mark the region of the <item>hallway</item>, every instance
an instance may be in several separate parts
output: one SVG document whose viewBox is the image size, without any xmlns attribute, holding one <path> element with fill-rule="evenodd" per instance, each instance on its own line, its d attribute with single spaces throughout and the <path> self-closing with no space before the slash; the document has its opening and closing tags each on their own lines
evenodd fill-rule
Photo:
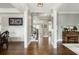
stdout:
<svg viewBox="0 0 79 59">
<path fill-rule="evenodd" d="M 30 42 L 32 43 L 28 46 L 27 51 L 27 53 L 25 54 L 30 55 L 76 55 L 76 54 L 64 46 L 63 46 L 61 42 L 58 42 L 58 46 L 57 49 L 53 48 L 52 44 L 49 45 L 48 39 L 49 38 L 45 37 L 43 39 L 43 43 L 42 41 L 41 46 L 40 45 L 39 47 L 37 42 Z"/>
<path fill-rule="evenodd" d="M 27 50 L 27 54 L 30 55 L 51 55 L 52 53 L 52 46 L 49 45 L 48 38 L 46 37 L 44 37 L 42 41 L 44 41 L 40 44 L 42 45 L 39 47 L 37 42 L 30 42 L 32 43 L 28 46 Z"/>
</svg>

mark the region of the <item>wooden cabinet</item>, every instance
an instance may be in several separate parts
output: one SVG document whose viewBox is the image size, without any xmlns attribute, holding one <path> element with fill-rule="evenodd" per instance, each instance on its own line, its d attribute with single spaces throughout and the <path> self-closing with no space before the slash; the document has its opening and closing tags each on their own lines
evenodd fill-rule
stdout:
<svg viewBox="0 0 79 59">
<path fill-rule="evenodd" d="M 63 31 L 62 34 L 63 43 L 78 43 L 79 41 L 79 32 L 77 31 Z"/>
</svg>

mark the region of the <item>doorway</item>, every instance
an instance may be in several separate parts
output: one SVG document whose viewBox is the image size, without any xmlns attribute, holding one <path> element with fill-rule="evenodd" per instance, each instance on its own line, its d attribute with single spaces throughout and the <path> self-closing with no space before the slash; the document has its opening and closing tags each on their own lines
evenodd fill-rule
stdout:
<svg viewBox="0 0 79 59">
<path fill-rule="evenodd" d="M 53 23 L 52 25 L 53 21 L 52 23 L 52 18 L 49 14 L 43 13 L 33 13 L 32 15 L 33 19 L 33 23 L 32 28 L 33 29 L 32 32 L 34 35 L 34 39 L 33 40 L 38 42 L 38 45 L 41 46 L 43 45 L 41 44 L 43 44 L 46 39 L 47 42 L 49 43 L 46 43 L 50 45 L 52 42 L 52 35 Z M 44 40 L 44 39 L 45 39 L 45 40 Z"/>
</svg>

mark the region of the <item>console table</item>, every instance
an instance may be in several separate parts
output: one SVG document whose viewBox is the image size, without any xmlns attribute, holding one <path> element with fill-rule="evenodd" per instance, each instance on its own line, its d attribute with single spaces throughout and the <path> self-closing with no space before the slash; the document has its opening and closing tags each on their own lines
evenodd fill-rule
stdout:
<svg viewBox="0 0 79 59">
<path fill-rule="evenodd" d="M 62 34 L 63 43 L 78 43 L 79 41 L 79 32 L 77 31 L 63 31 Z"/>
</svg>

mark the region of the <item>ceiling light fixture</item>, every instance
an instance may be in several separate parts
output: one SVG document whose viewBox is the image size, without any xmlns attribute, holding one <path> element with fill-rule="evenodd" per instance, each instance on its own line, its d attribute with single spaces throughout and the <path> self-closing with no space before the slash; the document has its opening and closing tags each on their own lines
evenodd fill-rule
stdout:
<svg viewBox="0 0 79 59">
<path fill-rule="evenodd" d="M 43 7 L 43 3 L 38 3 L 37 6 L 39 7 Z"/>
</svg>

